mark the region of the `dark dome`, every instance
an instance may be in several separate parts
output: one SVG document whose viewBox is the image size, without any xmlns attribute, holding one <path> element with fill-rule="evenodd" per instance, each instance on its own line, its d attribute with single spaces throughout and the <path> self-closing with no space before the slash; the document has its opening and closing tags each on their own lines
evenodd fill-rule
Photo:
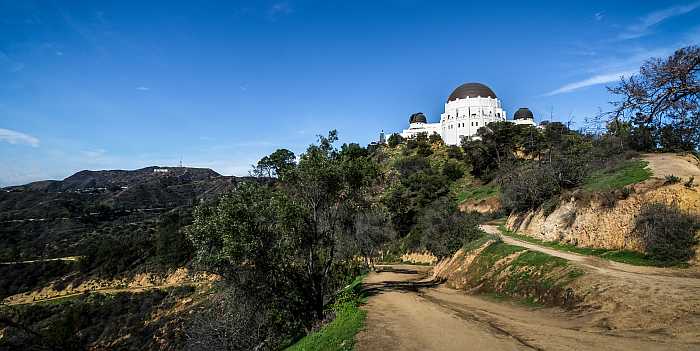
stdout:
<svg viewBox="0 0 700 351">
<path fill-rule="evenodd" d="M 421 112 L 418 112 L 411 115 L 409 119 L 409 123 L 427 123 L 427 119 L 425 115 Z"/>
<path fill-rule="evenodd" d="M 514 119 L 534 119 L 534 116 L 532 112 L 527 108 L 519 108 L 514 114 Z"/>
<path fill-rule="evenodd" d="M 497 98 L 496 94 L 487 86 L 483 84 L 479 83 L 465 83 L 458 87 L 452 92 L 448 98 L 447 102 L 459 99 L 480 97 L 484 97 Z"/>
</svg>

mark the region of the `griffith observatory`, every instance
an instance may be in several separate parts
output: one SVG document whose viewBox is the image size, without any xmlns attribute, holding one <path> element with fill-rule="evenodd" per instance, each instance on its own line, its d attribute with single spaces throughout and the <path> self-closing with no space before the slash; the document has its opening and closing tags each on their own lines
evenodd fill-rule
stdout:
<svg viewBox="0 0 700 351">
<path fill-rule="evenodd" d="M 502 107 L 501 101 L 490 87 L 480 83 L 465 83 L 454 89 L 445 102 L 444 112 L 440 116 L 440 121 L 436 123 L 429 123 L 424 113 L 416 113 L 410 116 L 408 128 L 403 130 L 400 135 L 405 138 L 410 138 L 422 133 L 429 135 L 435 133 L 441 136 L 444 142 L 449 145 L 460 145 L 462 138 L 473 138 L 476 134 L 478 129 L 492 122 L 507 121 L 517 124 L 525 124 L 536 126 L 533 114 L 528 108 L 521 108 L 516 111 L 511 120 L 507 119 L 506 111 Z"/>
</svg>

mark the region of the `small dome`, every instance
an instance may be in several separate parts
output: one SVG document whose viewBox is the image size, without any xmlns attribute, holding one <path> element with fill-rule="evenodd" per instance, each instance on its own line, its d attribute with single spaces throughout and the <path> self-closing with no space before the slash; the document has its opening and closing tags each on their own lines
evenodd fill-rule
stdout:
<svg viewBox="0 0 700 351">
<path fill-rule="evenodd" d="M 447 102 L 459 99 L 469 98 L 484 97 L 497 98 L 496 94 L 487 86 L 483 84 L 479 83 L 466 83 L 458 87 L 452 92 L 448 98 Z"/>
<path fill-rule="evenodd" d="M 425 115 L 421 112 L 418 112 L 411 115 L 409 119 L 409 123 L 427 123 L 427 119 Z"/>
<path fill-rule="evenodd" d="M 532 112 L 527 108 L 519 108 L 514 114 L 514 118 L 515 120 L 522 119 L 534 119 L 534 116 Z"/>
</svg>

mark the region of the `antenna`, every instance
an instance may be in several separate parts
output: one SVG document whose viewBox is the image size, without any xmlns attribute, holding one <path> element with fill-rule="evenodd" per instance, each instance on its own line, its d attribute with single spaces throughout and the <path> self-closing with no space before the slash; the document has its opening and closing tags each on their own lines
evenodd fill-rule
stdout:
<svg viewBox="0 0 700 351">
<path fill-rule="evenodd" d="M 182 154 L 180 158 L 179 167 L 182 168 L 183 167 L 182 162 Z"/>
</svg>

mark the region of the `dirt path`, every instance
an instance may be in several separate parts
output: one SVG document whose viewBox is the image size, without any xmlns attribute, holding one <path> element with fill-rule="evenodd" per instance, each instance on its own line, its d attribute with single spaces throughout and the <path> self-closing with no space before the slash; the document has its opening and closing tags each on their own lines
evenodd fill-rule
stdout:
<svg viewBox="0 0 700 351">
<path fill-rule="evenodd" d="M 642 159 L 649 163 L 649 167 L 653 173 L 653 176 L 657 178 L 663 178 L 667 175 L 674 175 L 678 177 L 686 179 L 692 176 L 697 180 L 700 180 L 700 166 L 697 161 L 693 156 L 682 156 L 672 153 L 662 153 L 660 154 L 644 154 Z"/>
<path fill-rule="evenodd" d="M 15 299 L 7 301 L 1 301 L 6 305 L 21 305 L 38 303 L 57 300 L 79 296 L 90 293 L 113 294 L 124 292 L 131 292 L 133 293 L 142 292 L 155 289 L 161 289 L 184 286 L 198 286 L 206 282 L 186 282 L 184 283 L 177 283 L 157 285 L 138 287 L 120 288 L 108 287 L 90 290 L 78 291 L 78 292 L 62 295 L 58 295 L 48 298 L 33 300 L 30 297 Z"/>
<path fill-rule="evenodd" d="M 645 334 L 624 335 L 587 329 L 588 317 L 553 308 L 530 308 L 507 302 L 497 302 L 434 284 L 426 280 L 430 267 L 402 265 L 400 266 L 379 266 L 380 272 L 370 274 L 365 281 L 368 290 L 372 295 L 364 308 L 368 311 L 366 328 L 357 335 L 357 350 L 602 350 L 687 350 L 698 349 L 700 345 L 667 338 L 663 335 Z"/>
<path fill-rule="evenodd" d="M 691 287 L 700 288 L 700 273 L 696 270 L 691 270 L 643 266 L 637 266 L 603 259 L 598 257 L 582 255 L 574 253 L 556 250 L 503 235 L 495 225 L 484 224 L 480 226 L 487 233 L 498 236 L 506 243 L 523 247 L 535 251 L 543 252 L 552 256 L 563 258 L 576 263 L 597 273 L 622 278 L 630 278 L 651 281 L 658 283 L 671 284 L 680 288 Z"/>
<path fill-rule="evenodd" d="M 0 265 L 10 265 L 23 264 L 38 263 L 42 262 L 61 261 L 77 261 L 83 257 L 84 256 L 70 256 L 66 257 L 52 258 L 40 259 L 32 260 L 20 261 L 4 262 L 0 262 Z"/>
</svg>

